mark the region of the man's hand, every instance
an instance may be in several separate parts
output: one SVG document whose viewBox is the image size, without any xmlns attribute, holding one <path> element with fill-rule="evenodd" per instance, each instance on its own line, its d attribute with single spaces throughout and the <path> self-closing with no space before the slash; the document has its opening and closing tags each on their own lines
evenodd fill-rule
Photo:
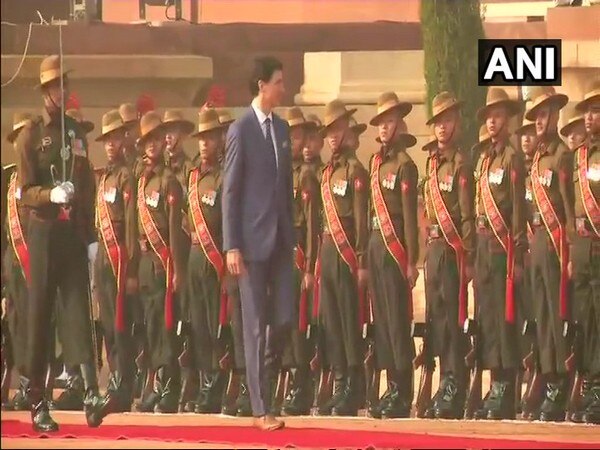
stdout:
<svg viewBox="0 0 600 450">
<path fill-rule="evenodd" d="M 306 291 L 309 291 L 312 287 L 314 283 L 314 276 L 312 273 L 308 272 L 304 274 L 302 285 L 302 289 Z"/>
<path fill-rule="evenodd" d="M 53 187 L 50 193 L 50 201 L 55 204 L 61 204 L 63 205 L 69 203 L 71 199 L 69 194 L 67 190 L 61 185 Z"/>
<path fill-rule="evenodd" d="M 358 272 L 357 276 L 358 280 L 358 288 L 361 290 L 366 289 L 368 285 L 368 273 L 367 269 L 359 269 Z"/>
<path fill-rule="evenodd" d="M 226 258 L 227 266 L 229 273 L 235 276 L 243 276 L 246 272 L 246 268 L 240 250 L 235 249 L 227 252 Z"/>
<path fill-rule="evenodd" d="M 137 293 L 138 289 L 138 279 L 135 277 L 130 277 L 132 278 L 127 278 L 126 283 L 126 293 L 129 295 L 134 295 Z"/>
<path fill-rule="evenodd" d="M 471 265 L 466 265 L 465 270 L 465 274 L 467 282 L 467 283 L 473 280 L 474 272 L 473 266 Z"/>
<path fill-rule="evenodd" d="M 407 269 L 407 280 L 411 289 L 413 289 L 415 286 L 419 276 L 419 272 L 415 265 L 409 265 Z"/>
<path fill-rule="evenodd" d="M 98 242 L 93 242 L 88 245 L 87 250 L 88 260 L 91 265 L 93 265 L 98 253 Z"/>
<path fill-rule="evenodd" d="M 569 261 L 568 263 L 567 270 L 569 279 L 572 279 L 573 275 L 573 265 L 572 261 Z"/>
</svg>

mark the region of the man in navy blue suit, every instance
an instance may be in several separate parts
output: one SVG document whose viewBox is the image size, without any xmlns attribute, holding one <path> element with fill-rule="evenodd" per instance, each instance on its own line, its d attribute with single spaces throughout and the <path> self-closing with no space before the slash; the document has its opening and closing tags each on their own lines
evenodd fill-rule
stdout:
<svg viewBox="0 0 600 450">
<path fill-rule="evenodd" d="M 250 82 L 250 91 L 254 98 L 251 105 L 243 115 L 231 125 L 227 137 L 223 187 L 223 241 L 229 273 L 238 277 L 241 297 L 247 379 L 255 425 L 262 430 L 275 430 L 283 427 L 284 423 L 270 415 L 270 371 L 277 366 L 280 353 L 293 317 L 293 250 L 294 244 L 292 163 L 288 125 L 271 111 L 281 104 L 284 92 L 283 67 L 280 61 L 271 57 L 257 58 Z M 267 325 L 271 326 L 267 344 Z"/>
</svg>

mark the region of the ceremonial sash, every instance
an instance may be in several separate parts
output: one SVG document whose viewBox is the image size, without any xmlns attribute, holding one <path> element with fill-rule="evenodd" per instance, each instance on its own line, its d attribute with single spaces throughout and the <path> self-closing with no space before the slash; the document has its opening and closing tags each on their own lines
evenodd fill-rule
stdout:
<svg viewBox="0 0 600 450">
<path fill-rule="evenodd" d="M 17 184 L 17 172 L 14 172 L 11 176 L 9 184 L 8 195 L 7 209 L 9 225 L 9 233 L 12 247 L 16 255 L 24 277 L 27 282 L 30 276 L 30 262 L 28 248 L 24 235 L 19 215 L 16 196 Z"/>
<path fill-rule="evenodd" d="M 146 203 L 145 198 L 146 176 L 142 175 L 139 180 L 138 185 L 138 194 L 137 199 L 140 222 L 144 232 L 154 252 L 160 260 L 166 273 L 165 315 L 165 323 L 167 330 L 172 330 L 174 321 L 173 312 L 173 297 L 174 293 L 173 282 L 173 274 L 174 270 L 172 257 L 170 249 L 161 235 L 154 221 Z"/>
<path fill-rule="evenodd" d="M 536 153 L 532 166 L 531 173 L 531 177 L 532 189 L 535 201 L 547 231 L 552 241 L 555 250 L 559 259 L 560 269 L 560 318 L 567 321 L 568 315 L 568 272 L 567 268 L 569 259 L 569 252 L 565 228 L 560 222 L 558 217 L 546 192 L 539 179 L 539 165 L 540 153 Z"/>
<path fill-rule="evenodd" d="M 395 261 L 403 277 L 407 279 L 408 258 L 405 249 L 402 244 L 397 235 L 381 190 L 380 177 L 380 168 L 382 161 L 381 154 L 377 153 L 373 158 L 371 172 L 371 190 L 374 209 L 380 226 L 379 227 L 385 246 Z M 408 299 L 409 317 L 412 321 L 412 289 L 407 288 Z"/>
<path fill-rule="evenodd" d="M 505 305 L 505 320 L 509 323 L 513 324 L 515 319 L 514 302 L 514 244 L 513 237 L 501 214 L 493 197 L 489 183 L 489 170 L 490 158 L 486 157 L 483 163 L 482 174 L 480 178 L 481 194 L 485 214 L 495 236 L 502 246 L 507 256 L 507 271 L 506 282 Z"/>
<path fill-rule="evenodd" d="M 596 235 L 600 237 L 600 206 L 591 189 L 587 174 L 588 172 L 588 148 L 584 145 L 577 150 L 577 160 L 579 176 L 579 183 L 583 206 L 587 216 Z"/>
<path fill-rule="evenodd" d="M 299 310 L 299 332 L 305 333 L 307 329 L 308 325 L 308 294 L 306 289 L 301 288 Z M 304 273 L 306 268 L 305 259 L 305 254 L 301 246 L 297 245 L 295 248 L 295 263 L 296 267 L 300 273 L 301 279 L 301 285 L 302 283 L 302 276 Z"/>
<path fill-rule="evenodd" d="M 333 169 L 332 165 L 328 164 L 324 170 L 322 175 L 321 190 L 325 215 L 329 230 L 333 238 L 334 243 L 341 257 L 348 266 L 352 274 L 356 277 L 358 272 L 358 262 L 356 254 L 349 241 L 337 212 L 331 189 L 330 182 Z M 359 292 L 359 324 L 361 328 L 366 322 L 364 293 Z"/>
<path fill-rule="evenodd" d="M 430 169 L 429 186 L 433 202 L 435 206 L 434 211 L 436 218 L 446 241 L 454 249 L 456 257 L 459 275 L 459 312 L 458 316 L 459 326 L 463 326 L 467 316 L 467 283 L 465 271 L 465 260 L 464 247 L 460 236 L 455 226 L 439 189 L 437 170 L 437 158 L 432 158 Z"/>
<path fill-rule="evenodd" d="M 117 283 L 116 309 L 115 318 L 115 324 L 117 331 L 121 332 L 125 331 L 125 318 L 124 313 L 125 291 L 128 254 L 125 246 L 119 244 L 110 215 L 110 211 L 106 200 L 104 196 L 107 174 L 105 173 L 101 178 L 98 189 L 96 207 L 96 215 L 99 225 L 100 232 L 111 267 Z"/>
<path fill-rule="evenodd" d="M 228 299 L 226 289 L 222 281 L 225 270 L 225 265 L 223 257 L 214 240 L 207 225 L 200 203 L 201 203 L 198 185 L 200 173 L 200 169 L 196 168 L 190 173 L 188 189 L 188 200 L 193 222 L 193 226 L 198 238 L 202 250 L 206 257 L 213 267 L 216 273 L 220 284 L 221 294 L 219 314 L 219 324 L 224 327 L 228 322 L 228 317 L 227 313 L 228 305 Z"/>
</svg>

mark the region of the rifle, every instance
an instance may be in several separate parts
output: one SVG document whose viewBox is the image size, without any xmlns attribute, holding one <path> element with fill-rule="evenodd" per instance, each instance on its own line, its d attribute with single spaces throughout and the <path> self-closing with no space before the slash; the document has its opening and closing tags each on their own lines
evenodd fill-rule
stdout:
<svg viewBox="0 0 600 450">
<path fill-rule="evenodd" d="M 535 320 L 525 320 L 522 331 L 522 336 L 529 336 L 531 340 L 531 351 L 527 354 L 523 360 L 523 365 L 528 374 L 528 380 L 526 390 L 522 400 L 522 419 L 528 419 L 532 418 L 535 412 L 539 407 L 541 403 L 544 390 L 543 379 L 539 365 L 539 355 L 537 345 L 536 328 L 537 328 Z"/>
<path fill-rule="evenodd" d="M 432 384 L 433 374 L 435 370 L 435 358 L 431 351 L 430 341 L 429 343 L 430 334 L 429 330 L 431 325 L 429 322 L 417 322 L 413 324 L 412 337 L 414 338 L 418 337 L 422 338 L 422 344 L 419 352 L 413 360 L 413 370 L 422 369 L 420 377 L 419 386 L 416 402 L 416 417 L 421 418 L 426 417 L 426 411 L 431 401 L 432 393 Z"/>
<path fill-rule="evenodd" d="M 14 364 L 14 360 L 12 352 L 12 346 L 10 332 L 8 325 L 8 321 L 6 317 L 2 317 L 1 322 L 1 351 L 2 359 L 1 363 L 2 373 L 0 394 L 2 403 L 8 401 L 10 385 L 11 385 L 12 371 Z"/>
<path fill-rule="evenodd" d="M 374 327 L 373 323 L 363 325 L 363 338 L 367 343 L 367 350 L 364 361 L 364 366 L 366 382 L 365 388 L 366 396 L 366 402 L 365 407 L 368 411 L 371 407 L 376 405 L 379 401 L 380 381 L 381 372 L 375 367 L 376 349 L 375 344 Z"/>
<path fill-rule="evenodd" d="M 138 354 L 135 359 L 135 363 L 137 368 L 136 379 L 136 385 L 134 395 L 135 398 L 144 398 L 152 392 L 153 388 L 153 382 L 155 373 L 149 370 L 148 356 L 146 354 L 145 328 L 142 323 L 134 323 L 132 329 L 132 333 L 135 339 L 140 343 Z"/>
<path fill-rule="evenodd" d="M 465 357 L 465 362 L 467 366 L 472 372 L 467 399 L 466 401 L 464 419 L 473 419 L 476 411 L 482 407 L 482 371 L 480 359 L 479 336 L 479 330 L 477 322 L 472 319 L 466 319 L 463 330 L 466 335 L 470 337 L 471 341 L 471 349 Z"/>
<path fill-rule="evenodd" d="M 571 352 L 565 361 L 565 367 L 569 373 L 570 383 L 570 393 L 567 408 L 568 417 L 580 409 L 581 399 L 581 392 L 583 377 L 583 371 L 581 353 L 583 342 L 582 331 L 580 325 L 576 322 L 569 322 L 565 321 L 563 327 L 563 336 L 571 341 Z"/>
<path fill-rule="evenodd" d="M 234 349 L 233 332 L 229 316 L 229 294 L 227 293 L 225 280 L 223 280 L 220 303 L 219 320 L 219 324 L 217 330 L 217 341 L 220 345 L 222 349 L 222 356 L 219 360 L 219 366 L 222 370 L 226 371 L 230 370 L 232 363 L 232 356 Z"/>
<path fill-rule="evenodd" d="M 186 404 L 192 398 L 190 391 L 192 386 L 191 380 L 193 368 L 192 367 L 192 357 L 190 347 L 190 322 L 178 321 L 176 333 L 179 338 L 183 340 L 183 348 L 181 353 L 178 358 L 178 362 L 181 369 L 182 379 L 182 384 L 178 404 L 178 408 L 179 412 L 183 412 Z"/>
<path fill-rule="evenodd" d="M 235 370 L 231 369 L 229 372 L 229 378 L 226 389 L 223 399 L 223 410 L 222 408 L 224 414 L 233 415 L 237 415 L 237 400 L 239 395 L 240 389 L 241 374 Z"/>
</svg>

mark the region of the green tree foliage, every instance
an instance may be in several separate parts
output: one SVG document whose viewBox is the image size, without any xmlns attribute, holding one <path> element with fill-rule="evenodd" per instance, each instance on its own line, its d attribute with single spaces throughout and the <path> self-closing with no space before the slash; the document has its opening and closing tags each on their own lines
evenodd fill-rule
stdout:
<svg viewBox="0 0 600 450">
<path fill-rule="evenodd" d="M 469 149 L 471 145 L 477 141 L 479 125 L 475 116 L 477 109 L 485 103 L 486 89 L 478 86 L 478 77 L 477 72 L 478 60 L 477 53 L 478 39 L 485 37 L 480 12 L 480 0 L 422 0 L 421 5 L 421 18 L 425 64 L 424 70 L 427 87 L 427 112 L 431 116 L 431 102 L 434 96 L 441 91 L 446 90 L 453 92 L 463 103 L 462 112 L 462 133 L 460 141 L 462 149 Z"/>
</svg>

